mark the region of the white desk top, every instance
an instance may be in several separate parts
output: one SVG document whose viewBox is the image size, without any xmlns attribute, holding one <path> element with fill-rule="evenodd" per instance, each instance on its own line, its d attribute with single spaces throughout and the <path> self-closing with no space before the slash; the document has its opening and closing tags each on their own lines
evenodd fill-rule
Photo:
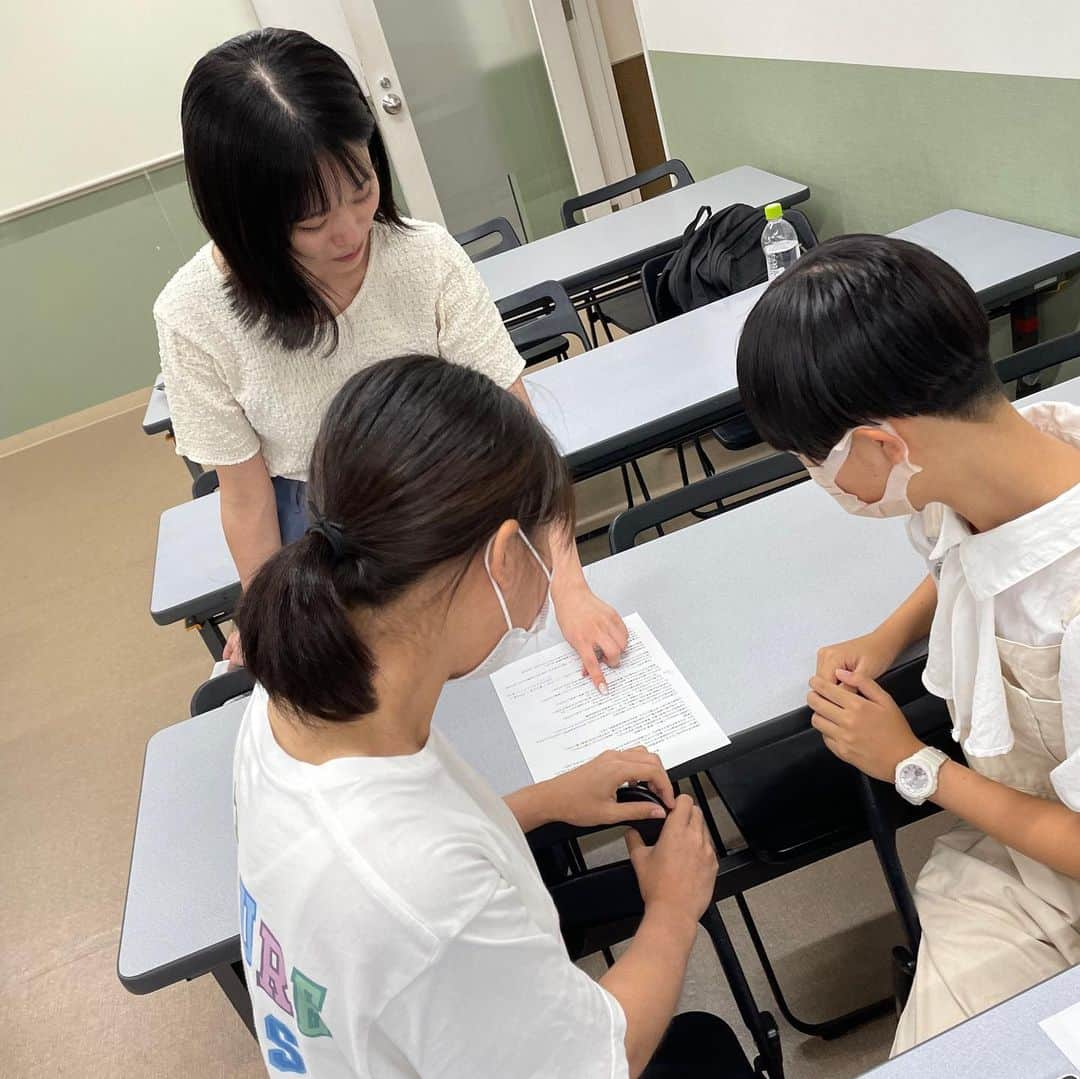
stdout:
<svg viewBox="0 0 1080 1079">
<path fill-rule="evenodd" d="M 591 587 L 624 614 L 638 610 L 709 710 L 732 737 L 802 706 L 819 645 L 865 632 L 906 596 L 925 574 L 925 566 L 910 546 L 902 520 L 880 521 L 848 516 L 814 485 L 807 482 L 587 567 Z M 244 700 L 160 731 L 148 743 L 120 956 L 120 973 L 146 990 L 207 971 L 207 956 L 236 938 L 235 855 L 231 811 L 232 742 L 245 705 Z M 489 679 L 447 685 L 439 702 L 434 721 L 470 763 L 504 794 L 532 780 Z M 1024 400 L 1080 400 L 1079 378 Z"/>
<path fill-rule="evenodd" d="M 150 609 L 154 621 L 163 626 L 190 616 L 202 616 L 220 613 L 235 602 L 239 595 L 239 578 L 221 526 L 219 493 L 215 492 L 164 511 L 160 519 Z"/>
<path fill-rule="evenodd" d="M 585 355 L 525 376 L 525 384 L 535 409 L 566 457 L 587 456 L 593 447 L 631 433 L 709 399 L 727 396 L 737 401 L 736 353 L 743 323 L 766 286 L 760 285 L 615 341 Z M 1030 291 L 1039 280 L 1080 265 L 1080 239 L 960 210 L 949 210 L 892 234 L 925 245 L 960 270 L 988 307 L 987 298 Z"/>
<path fill-rule="evenodd" d="M 495 301 L 546 280 L 562 281 L 572 293 L 576 279 L 588 278 L 596 271 L 616 265 L 649 249 L 678 238 L 703 204 L 711 206 L 714 212 L 738 202 L 759 208 L 774 201 L 790 206 L 809 198 L 807 186 L 749 166 L 741 166 L 541 239 L 478 262 L 477 267 Z"/>
<path fill-rule="evenodd" d="M 926 247 L 958 269 L 987 308 L 1032 292 L 1043 281 L 1076 269 L 1080 264 L 1080 238 L 959 209 L 950 209 L 890 234 Z"/>
<path fill-rule="evenodd" d="M 651 424 L 662 428 L 669 416 L 717 396 L 737 400 L 736 357 L 738 337 L 747 314 L 766 286 L 758 286 L 619 340 L 583 356 L 524 377 L 535 411 L 551 432 L 563 455 L 573 459 L 575 470 L 599 445 L 630 436 Z M 237 575 L 220 526 L 217 494 L 175 507 L 162 514 L 150 611 L 159 625 L 206 613 L 238 589 Z M 1018 280 L 1034 282 L 1071 249 L 1074 263 L 1080 266 L 1080 240 L 957 210 L 928 219 L 896 234 L 919 239 L 955 264 L 979 290 L 1011 289 Z M 642 206 L 678 196 L 678 190 Z M 987 244 L 985 261 L 978 253 Z"/>
<path fill-rule="evenodd" d="M 142 423 L 143 430 L 148 436 L 171 430 L 171 414 L 164 388 L 156 384 L 151 389 L 149 398 Z"/>
<path fill-rule="evenodd" d="M 1056 1079 L 1078 1073 L 1040 1027 L 1039 1023 L 1080 1001 L 1080 967 L 1074 967 L 981 1014 L 867 1073 L 871 1079 L 1005 1079 Z"/>
</svg>

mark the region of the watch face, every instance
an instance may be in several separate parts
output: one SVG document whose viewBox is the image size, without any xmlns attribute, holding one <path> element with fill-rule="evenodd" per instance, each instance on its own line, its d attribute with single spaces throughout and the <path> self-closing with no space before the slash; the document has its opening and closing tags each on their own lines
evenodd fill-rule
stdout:
<svg viewBox="0 0 1080 1079">
<path fill-rule="evenodd" d="M 899 777 L 899 784 L 907 793 L 917 797 L 930 789 L 930 777 L 928 769 L 920 763 L 908 762 L 902 767 Z"/>
</svg>

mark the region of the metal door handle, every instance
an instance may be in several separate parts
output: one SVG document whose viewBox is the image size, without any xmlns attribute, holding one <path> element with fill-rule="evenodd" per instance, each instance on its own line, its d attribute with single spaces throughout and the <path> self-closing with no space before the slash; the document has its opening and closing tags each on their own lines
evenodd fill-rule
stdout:
<svg viewBox="0 0 1080 1079">
<path fill-rule="evenodd" d="M 389 114 L 394 115 L 401 112 L 403 104 L 402 98 L 397 93 L 386 93 L 381 100 L 381 104 L 384 111 Z"/>
</svg>

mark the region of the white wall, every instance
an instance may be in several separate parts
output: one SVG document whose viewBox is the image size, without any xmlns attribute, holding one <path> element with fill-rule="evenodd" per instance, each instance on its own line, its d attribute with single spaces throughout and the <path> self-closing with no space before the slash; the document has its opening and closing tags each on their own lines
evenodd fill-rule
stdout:
<svg viewBox="0 0 1080 1079">
<path fill-rule="evenodd" d="M 597 0 L 606 45 L 611 63 L 614 64 L 642 53 L 643 47 L 634 8 L 634 0 Z"/>
<path fill-rule="evenodd" d="M 871 0 L 771 0 L 765 5 L 749 0 L 638 0 L 646 49 L 654 50 L 745 57 L 818 61 L 885 66 L 1073 78 L 1080 78 L 1080 0 Z"/>
<path fill-rule="evenodd" d="M 0 182 L 0 212 L 180 151 L 179 106 L 182 86 L 195 60 L 214 45 L 257 24 L 249 0 L 157 0 L 150 4 L 132 0 L 19 0 L 5 4 L 0 56 L 0 144 L 4 148 Z"/>
</svg>

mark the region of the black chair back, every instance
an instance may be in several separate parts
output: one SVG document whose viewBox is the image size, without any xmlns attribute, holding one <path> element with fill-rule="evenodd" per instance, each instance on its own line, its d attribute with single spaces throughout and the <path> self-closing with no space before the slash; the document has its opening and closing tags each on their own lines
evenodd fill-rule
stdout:
<svg viewBox="0 0 1080 1079">
<path fill-rule="evenodd" d="M 793 208 L 784 209 L 784 219 L 790 222 L 794 228 L 798 237 L 801 248 L 805 252 L 817 246 L 818 240 L 815 230 L 806 215 L 800 210 Z"/>
<path fill-rule="evenodd" d="M 673 257 L 673 253 L 665 253 L 647 260 L 642 267 L 640 277 L 642 291 L 645 297 L 647 308 L 654 324 L 659 324 L 681 313 L 659 288 L 662 274 Z"/>
<path fill-rule="evenodd" d="M 580 211 L 612 200 L 623 194 L 640 189 L 652 182 L 667 177 L 672 179 L 672 188 L 686 186 L 694 182 L 689 170 L 683 161 L 677 159 L 672 159 L 636 173 L 624 179 L 566 200 L 562 206 L 561 215 L 564 228 L 571 228 L 581 223 L 574 216 Z"/>
<path fill-rule="evenodd" d="M 1080 356 L 1080 329 L 1049 341 L 1043 342 L 1008 356 L 997 362 L 996 366 L 997 374 L 1003 383 L 1017 381 Z"/>
<path fill-rule="evenodd" d="M 675 518 L 714 504 L 719 512 L 729 510 L 809 478 L 802 464 L 791 454 L 774 454 L 768 457 L 726 470 L 633 507 L 619 514 L 609 527 L 609 548 L 614 555 L 633 547 L 639 534 Z M 783 487 L 775 487 L 756 495 L 747 494 L 757 488 L 785 480 Z M 733 505 L 723 504 L 740 496 L 747 496 Z"/>
<path fill-rule="evenodd" d="M 200 473 L 196 476 L 192 485 L 192 495 L 193 499 L 205 496 L 217 490 L 220 486 L 218 474 L 215 469 L 210 469 Z"/>
<path fill-rule="evenodd" d="M 253 677 L 246 668 L 237 668 L 203 682 L 195 691 L 190 702 L 190 715 L 194 717 L 220 707 L 232 699 L 252 693 L 255 683 Z"/>
<path fill-rule="evenodd" d="M 523 353 L 531 347 L 561 335 L 576 337 L 587 351 L 591 346 L 579 317 L 563 286 L 555 281 L 545 281 L 498 301 L 497 307 L 516 347 Z"/>
<path fill-rule="evenodd" d="M 520 246 L 520 240 L 510 221 L 504 217 L 498 217 L 454 234 L 454 238 L 467 252 L 475 263 L 481 260 Z M 497 242 L 474 253 L 468 251 L 469 246 L 496 234 L 499 238 Z"/>
<path fill-rule="evenodd" d="M 810 711 L 802 709 L 786 718 L 799 726 L 788 737 L 759 749 L 734 756 L 708 769 L 708 774 L 749 848 L 760 860 L 771 863 L 797 858 L 814 847 L 870 838 L 859 790 L 859 773 L 834 756 L 825 746 L 819 734 L 809 725 Z M 916 734 L 928 743 L 960 758 L 959 748 L 951 737 L 951 720 L 944 702 L 923 693 L 901 705 Z M 914 808 L 894 794 L 879 803 L 891 831 L 938 811 L 932 804 Z M 922 690 L 914 676 L 922 666 L 918 664 L 913 671 L 901 671 L 888 683 L 906 683 L 906 689 L 895 690 L 903 696 Z"/>
</svg>

